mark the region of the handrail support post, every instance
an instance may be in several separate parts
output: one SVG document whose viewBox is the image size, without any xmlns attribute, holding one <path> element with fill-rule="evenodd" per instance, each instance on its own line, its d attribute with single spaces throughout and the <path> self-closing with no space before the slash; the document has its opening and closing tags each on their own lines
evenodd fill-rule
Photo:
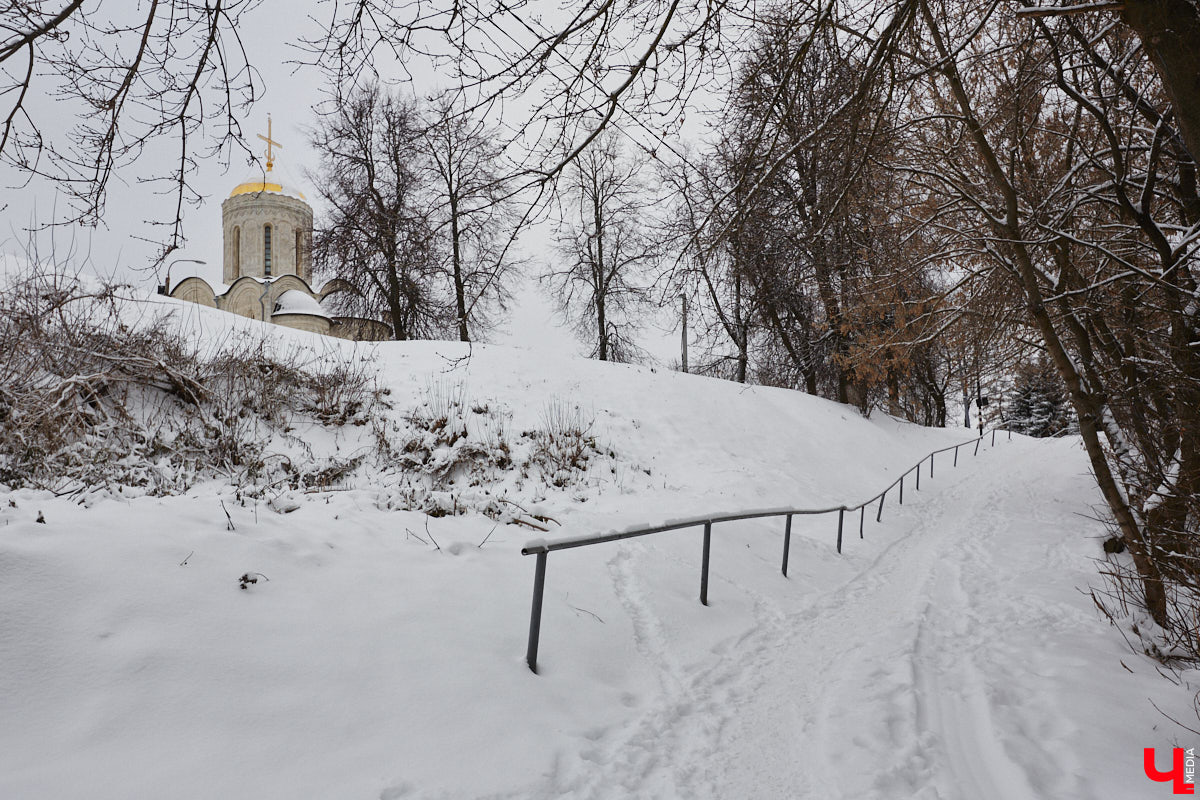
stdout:
<svg viewBox="0 0 1200 800">
<path fill-rule="evenodd" d="M 535 573 L 526 661 L 532 673 L 537 674 L 537 660 L 543 602 L 543 597 L 548 554 L 545 550 L 537 553 L 536 558 Z"/>
<path fill-rule="evenodd" d="M 786 518 L 782 562 L 782 573 L 785 578 L 787 576 L 789 557 L 791 533 L 792 522 L 793 514 L 787 514 Z"/>
<path fill-rule="evenodd" d="M 712 522 L 710 520 L 705 522 L 704 526 L 703 541 L 702 566 L 700 598 L 702 605 L 708 606 L 708 588 L 711 540 L 711 530 Z"/>
<path fill-rule="evenodd" d="M 840 555 L 842 551 L 843 527 L 845 509 L 844 507 L 839 510 L 837 544 L 837 551 Z"/>
</svg>

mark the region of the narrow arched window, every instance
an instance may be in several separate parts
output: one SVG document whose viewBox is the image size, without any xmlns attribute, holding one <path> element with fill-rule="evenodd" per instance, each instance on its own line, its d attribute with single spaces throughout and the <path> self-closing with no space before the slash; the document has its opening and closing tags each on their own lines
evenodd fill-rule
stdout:
<svg viewBox="0 0 1200 800">
<path fill-rule="evenodd" d="M 264 277 L 271 277 L 272 257 L 272 226 L 268 224 L 264 226 Z"/>
<path fill-rule="evenodd" d="M 298 276 L 301 275 L 302 249 L 302 233 L 298 228 L 295 232 L 295 272 Z"/>
<path fill-rule="evenodd" d="M 232 278 L 235 280 L 240 277 L 240 226 L 233 227 L 232 246 Z"/>
</svg>

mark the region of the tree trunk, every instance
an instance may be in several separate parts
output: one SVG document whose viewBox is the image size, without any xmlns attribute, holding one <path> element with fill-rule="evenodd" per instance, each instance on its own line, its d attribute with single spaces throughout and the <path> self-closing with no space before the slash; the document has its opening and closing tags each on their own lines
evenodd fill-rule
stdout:
<svg viewBox="0 0 1200 800">
<path fill-rule="evenodd" d="M 742 323 L 738 354 L 736 382 L 746 384 L 748 371 L 748 359 L 747 336 L 746 325 Z"/>
<path fill-rule="evenodd" d="M 608 342 L 606 312 L 604 296 L 597 292 L 596 299 L 596 309 L 598 332 L 598 360 L 604 361 L 608 361 Z"/>
<path fill-rule="evenodd" d="M 466 342 L 470 341 L 467 325 L 464 281 L 462 274 L 462 265 L 458 205 L 456 193 L 450 192 L 450 214 L 452 245 L 452 262 L 458 326 L 460 341 Z"/>
<path fill-rule="evenodd" d="M 840 403 L 848 403 L 850 399 L 848 395 L 849 381 L 846 371 L 841 359 L 845 352 L 845 340 L 842 328 L 841 309 L 833 282 L 832 270 L 827 262 L 828 246 L 823 241 L 818 249 L 815 245 L 813 250 L 818 253 L 813 265 L 819 296 L 826 314 L 834 361 L 833 365 L 837 376 L 837 391 L 836 400 Z"/>
<path fill-rule="evenodd" d="M 748 356 L 748 327 L 745 321 L 742 310 L 742 282 L 740 275 L 735 279 L 735 294 L 734 317 L 736 322 L 738 334 L 736 341 L 738 349 L 736 381 L 745 384 L 747 378 Z"/>
<path fill-rule="evenodd" d="M 1137 33 L 1146 52 L 1157 69 L 1165 91 L 1170 99 L 1180 133 L 1194 160 L 1200 152 L 1200 7 L 1192 0 L 1126 0 L 1121 16 L 1124 22 Z"/>
<path fill-rule="evenodd" d="M 593 266 L 595 278 L 595 300 L 598 331 L 598 360 L 607 361 L 609 356 L 607 321 L 606 314 L 607 276 L 604 255 L 604 243 L 603 210 L 598 186 L 593 185 L 592 201 L 593 205 L 593 222 L 595 227 L 596 245 L 596 257 Z"/>
<path fill-rule="evenodd" d="M 888 399 L 888 413 L 895 417 L 903 416 L 903 410 L 900 403 L 899 392 L 899 381 L 893 369 L 889 368 L 886 377 L 886 383 Z"/>
</svg>

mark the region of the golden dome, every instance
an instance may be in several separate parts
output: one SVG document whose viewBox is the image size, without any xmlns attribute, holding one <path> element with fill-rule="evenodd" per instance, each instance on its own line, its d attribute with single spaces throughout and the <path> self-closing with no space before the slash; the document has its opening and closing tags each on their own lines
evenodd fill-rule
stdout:
<svg viewBox="0 0 1200 800">
<path fill-rule="evenodd" d="M 245 194 L 255 194 L 264 192 L 296 197 L 302 200 L 306 201 L 305 195 L 296 189 L 258 177 L 249 179 L 241 183 L 232 190 L 229 197 Z"/>
</svg>

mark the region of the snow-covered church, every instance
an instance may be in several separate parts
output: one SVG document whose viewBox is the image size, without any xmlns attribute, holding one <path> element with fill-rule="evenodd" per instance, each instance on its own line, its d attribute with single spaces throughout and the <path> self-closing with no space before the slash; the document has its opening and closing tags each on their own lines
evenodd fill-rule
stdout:
<svg viewBox="0 0 1200 800">
<path fill-rule="evenodd" d="M 279 181 L 274 172 L 274 142 L 268 126 L 267 145 L 266 171 L 239 183 L 222 204 L 224 290 L 220 295 L 201 277 L 189 277 L 164 289 L 171 297 L 284 326 L 342 338 L 360 340 L 383 340 L 391 337 L 390 327 L 378 320 L 334 315 L 322 303 L 335 292 L 351 290 L 346 282 L 335 278 L 318 290 L 313 290 L 311 247 L 314 215 L 302 192 Z"/>
</svg>

